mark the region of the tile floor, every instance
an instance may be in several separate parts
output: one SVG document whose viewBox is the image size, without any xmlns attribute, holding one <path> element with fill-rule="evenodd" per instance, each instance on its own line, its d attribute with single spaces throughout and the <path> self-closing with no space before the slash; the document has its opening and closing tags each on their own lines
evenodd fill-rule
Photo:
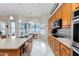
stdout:
<svg viewBox="0 0 79 59">
<path fill-rule="evenodd" d="M 47 40 L 39 39 L 34 39 L 32 43 L 33 47 L 32 45 L 32 50 L 29 56 L 55 56 L 48 44 Z M 27 56 L 27 54 L 25 53 L 21 56 Z"/>
<path fill-rule="evenodd" d="M 30 56 L 54 56 L 54 52 L 53 54 L 46 40 L 34 39 L 36 40 L 33 40 L 32 46 L 33 44 L 32 48 L 32 52 L 31 50 Z"/>
</svg>

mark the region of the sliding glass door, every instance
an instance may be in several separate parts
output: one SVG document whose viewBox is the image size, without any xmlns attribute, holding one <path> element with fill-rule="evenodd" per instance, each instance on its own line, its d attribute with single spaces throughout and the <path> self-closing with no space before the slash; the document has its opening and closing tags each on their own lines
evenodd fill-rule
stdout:
<svg viewBox="0 0 79 59">
<path fill-rule="evenodd" d="M 15 25 L 16 27 L 16 22 L 14 21 L 10 21 L 9 25 L 10 23 L 10 36 L 14 38 L 16 37 L 16 29 Z"/>
<path fill-rule="evenodd" d="M 20 37 L 24 38 L 25 36 L 26 38 L 27 32 L 27 23 L 26 22 L 22 22 L 18 24 L 20 25 L 19 28 L 20 32 L 19 30 Z"/>
<path fill-rule="evenodd" d="M 0 35 L 6 35 L 5 29 L 6 27 L 5 22 L 0 21 Z"/>
</svg>

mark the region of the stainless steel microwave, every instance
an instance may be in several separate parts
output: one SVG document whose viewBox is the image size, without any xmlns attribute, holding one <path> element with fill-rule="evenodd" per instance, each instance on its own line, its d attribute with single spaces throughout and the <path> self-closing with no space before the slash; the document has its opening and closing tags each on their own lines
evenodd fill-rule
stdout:
<svg viewBox="0 0 79 59">
<path fill-rule="evenodd" d="M 73 14 L 73 20 L 76 20 L 74 19 L 79 18 L 79 9 L 78 9 L 74 11 Z"/>
<path fill-rule="evenodd" d="M 58 29 L 62 27 L 62 19 L 60 19 L 56 20 L 53 24 L 53 29 Z"/>
</svg>

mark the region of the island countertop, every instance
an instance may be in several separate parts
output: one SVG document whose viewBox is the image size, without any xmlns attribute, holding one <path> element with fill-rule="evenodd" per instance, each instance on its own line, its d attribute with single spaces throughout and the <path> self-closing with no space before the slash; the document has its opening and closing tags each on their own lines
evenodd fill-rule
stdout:
<svg viewBox="0 0 79 59">
<path fill-rule="evenodd" d="M 17 49 L 21 47 L 24 43 L 32 37 L 32 35 L 31 35 L 27 38 L 8 38 L 0 40 L 0 49 Z"/>
</svg>

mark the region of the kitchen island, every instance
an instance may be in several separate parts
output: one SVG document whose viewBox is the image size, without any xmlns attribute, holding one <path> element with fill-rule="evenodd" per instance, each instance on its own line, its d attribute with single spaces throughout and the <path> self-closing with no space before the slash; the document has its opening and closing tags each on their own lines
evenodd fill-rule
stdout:
<svg viewBox="0 0 79 59">
<path fill-rule="evenodd" d="M 27 38 L 9 38 L 1 39 L 0 42 L 0 55 L 4 55 L 13 56 L 20 56 L 24 53 L 25 49 L 26 42 L 31 42 L 32 44 L 32 41 L 33 37 L 32 39 L 33 35 L 31 35 Z"/>
</svg>

